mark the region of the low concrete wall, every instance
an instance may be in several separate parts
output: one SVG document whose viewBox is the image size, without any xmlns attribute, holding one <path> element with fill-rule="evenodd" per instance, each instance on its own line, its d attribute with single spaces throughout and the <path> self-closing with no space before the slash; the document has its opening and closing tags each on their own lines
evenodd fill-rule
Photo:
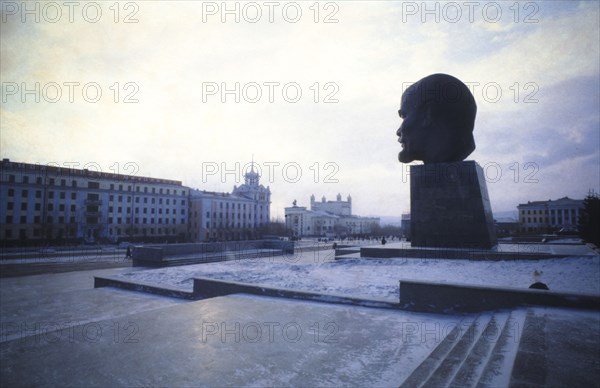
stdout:
<svg viewBox="0 0 600 388">
<path fill-rule="evenodd" d="M 338 304 L 354 305 L 366 307 L 387 308 L 397 309 L 399 304 L 383 300 L 372 300 L 332 294 L 322 294 L 305 291 L 281 288 L 270 288 L 259 285 L 205 278 L 194 278 L 193 292 L 196 297 L 209 298 L 234 294 L 241 293 L 264 296 L 305 300 Z"/>
<path fill-rule="evenodd" d="M 224 252 L 238 252 L 248 250 L 248 251 L 260 249 L 280 249 L 284 253 L 294 254 L 294 242 L 290 241 L 276 240 L 250 240 L 248 241 L 240 241 L 201 243 L 175 244 L 155 245 L 135 247 L 132 254 L 134 265 L 143 265 L 146 263 L 153 265 L 158 265 L 163 261 L 170 258 L 187 255 L 196 255 L 200 258 L 207 255 Z"/>
<path fill-rule="evenodd" d="M 348 255 L 353 254 L 360 253 L 361 249 L 361 247 L 356 245 L 340 244 L 336 244 L 335 249 L 335 259 L 338 260 L 338 256 Z"/>
<path fill-rule="evenodd" d="M 336 260 L 338 256 L 353 254 L 360 253 L 360 249 L 344 248 L 342 249 L 337 249 L 335 250 L 335 254 Z"/>
<path fill-rule="evenodd" d="M 265 249 L 281 249 L 285 253 L 290 254 L 294 254 L 294 241 L 278 240 L 257 240 L 264 244 L 258 248 Z"/>
<path fill-rule="evenodd" d="M 265 287 L 260 285 L 206 278 L 194 278 L 192 292 L 177 289 L 163 285 L 159 286 L 139 282 L 133 283 L 125 280 L 108 277 L 95 277 L 94 288 L 109 286 L 179 298 L 196 300 L 241 293 L 254 295 L 302 300 L 377 308 L 400 309 L 423 312 L 446 313 L 466 313 L 526 306 L 538 306 L 561 307 L 591 310 L 600 310 L 600 296 L 592 295 L 562 293 L 532 289 L 498 288 L 466 285 L 411 281 L 400 281 L 400 298 L 398 303 L 380 299 L 365 299 L 343 295 L 318 293 L 293 289 Z"/>
<path fill-rule="evenodd" d="M 533 252 L 500 252 L 488 250 L 450 249 L 407 248 L 384 248 L 364 247 L 360 249 L 361 257 L 368 258 L 418 258 L 441 259 L 458 259 L 481 260 L 536 260 L 548 258 L 560 258 L 568 256 L 541 252 L 537 253 Z"/>
<path fill-rule="evenodd" d="M 135 260 L 143 258 L 143 260 L 155 262 L 160 262 L 163 258 L 163 252 L 164 252 L 162 248 L 154 247 L 148 247 L 144 246 L 142 247 L 135 247 L 132 253 L 132 259 Z"/>
<path fill-rule="evenodd" d="M 193 293 L 164 286 L 161 285 L 160 287 L 139 282 L 135 283 L 119 279 L 115 279 L 108 277 L 94 277 L 94 288 L 108 287 L 112 287 L 136 291 L 183 299 L 195 300 L 197 299 Z"/>
<path fill-rule="evenodd" d="M 402 280 L 400 284 L 400 308 L 416 311 L 456 313 L 454 312 L 472 312 L 532 305 L 600 310 L 600 296 L 581 294 L 573 294 L 531 289 L 505 288 L 496 288 L 479 286 L 412 281 Z"/>
</svg>

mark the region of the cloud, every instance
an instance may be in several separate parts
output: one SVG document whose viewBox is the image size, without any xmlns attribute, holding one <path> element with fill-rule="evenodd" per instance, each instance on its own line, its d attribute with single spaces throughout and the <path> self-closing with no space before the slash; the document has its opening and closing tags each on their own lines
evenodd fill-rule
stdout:
<svg viewBox="0 0 600 388">
<path fill-rule="evenodd" d="M 106 169 L 116 163 L 136 162 L 142 175 L 178 179 L 191 186 L 229 192 L 235 183 L 230 178 L 202 180 L 202 163 L 244 164 L 254 155 L 258 162 L 296 163 L 302 168 L 303 178 L 294 184 L 279 173 L 270 184 L 273 192 L 273 214 L 295 199 L 306 202 L 311 194 L 332 196 L 338 193 L 352 194 L 358 214 L 398 215 L 409 208 L 409 185 L 396 158 L 400 149 L 394 132 L 401 122 L 397 115 L 403 84 L 415 81 L 431 73 L 447 72 L 469 83 L 480 83 L 474 92 L 478 104 L 475 161 L 500 163 L 504 173 L 502 181 L 489 185 L 495 210 L 512 210 L 519 201 L 562 196 L 561 174 L 569 175 L 571 196 L 582 197 L 590 186 L 598 188 L 598 105 L 599 43 L 597 2 L 539 2 L 539 23 L 514 23 L 514 13 L 503 3 L 503 17 L 500 23 L 487 23 L 478 16 L 473 24 L 464 18 L 458 23 L 422 23 L 419 14 L 403 23 L 402 2 L 342 2 L 337 10 L 321 8 L 317 24 L 309 3 L 302 3 L 303 15 L 298 24 L 284 21 L 278 9 L 272 24 L 265 17 L 255 24 L 246 21 L 221 23 L 219 15 L 210 16 L 204 24 L 201 2 L 141 2 L 135 16 L 139 23 L 122 23 L 123 9 L 116 24 L 106 2 L 101 22 L 20 23 L 12 21 L 1 25 L 2 82 L 50 83 L 80 82 L 74 101 L 31 103 L 10 96 L 0 110 L 2 156 L 25 162 L 96 161 Z M 540 185 L 515 184 L 510 167 L 518 162 L 520 170 L 527 161 L 539 164 Z M 253 82 L 260 86 L 263 99 L 253 104 L 242 96 L 237 104 L 232 94 L 222 94 L 222 83 L 231 90 L 237 81 L 242 89 Z M 338 183 L 315 182 L 311 166 L 320 165 L 320 179 L 328 172 L 322 169 L 328 161 L 339 165 Z M 80 89 L 88 82 L 96 82 L 102 89 L 102 99 L 96 103 L 86 102 Z M 287 102 L 281 89 L 289 82 L 299 85 L 303 95 L 297 103 Z M 221 90 L 203 101 L 202 85 L 214 81 Z M 267 82 L 278 82 L 273 101 L 269 103 Z M 322 23 L 324 17 L 334 10 L 338 23 Z M 501 98 L 494 102 L 495 84 L 501 88 Z M 539 101 L 530 105 L 523 101 L 528 95 Z M 128 94 L 139 102 L 123 103 Z M 339 102 L 323 103 L 328 94 Z M 522 18 L 528 9 L 520 8 Z"/>
</svg>

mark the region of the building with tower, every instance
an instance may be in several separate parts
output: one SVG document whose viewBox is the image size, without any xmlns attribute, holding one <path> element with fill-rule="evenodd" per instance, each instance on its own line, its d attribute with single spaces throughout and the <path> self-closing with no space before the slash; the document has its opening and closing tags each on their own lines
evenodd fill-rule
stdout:
<svg viewBox="0 0 600 388">
<path fill-rule="evenodd" d="M 270 211 L 271 195 L 270 188 L 260 184 L 260 175 L 254 170 L 254 166 L 252 162 L 251 169 L 244 175 L 245 183 L 239 186 L 234 186 L 233 191 L 229 193 L 212 192 L 194 189 L 190 190 L 190 230 L 191 238 L 193 242 L 241 240 L 260 238 L 263 230 L 268 226 L 270 218 Z"/>
<path fill-rule="evenodd" d="M 340 216 L 351 216 L 352 212 L 351 210 L 352 200 L 349 194 L 346 201 L 342 201 L 342 196 L 338 193 L 335 201 L 327 201 L 324 195 L 319 203 L 315 201 L 315 196 L 311 194 L 310 200 L 311 210 L 316 211 L 320 211 Z"/>
<path fill-rule="evenodd" d="M 379 218 L 373 217 L 361 217 L 352 215 L 352 197 L 348 195 L 347 200 L 343 202 L 341 194 L 338 194 L 335 201 L 329 201 L 323 196 L 320 201 L 316 201 L 313 194 L 310 198 L 310 209 L 297 205 L 295 200 L 293 206 L 285 208 L 285 216 L 286 228 L 292 231 L 293 237 L 303 237 L 307 236 L 322 237 L 340 237 L 365 235 L 370 234 L 373 226 L 379 224 Z"/>
<path fill-rule="evenodd" d="M 255 171 L 253 163 L 245 176 L 244 184 L 234 187 L 232 193 L 207 192 L 183 186 L 181 181 L 112 173 L 47 165 L 16 163 L 4 158 L 0 164 L 0 235 L 3 246 L 14 246 L 48 244 L 58 245 L 67 243 L 168 242 L 254 239 L 262 236 L 262 229 L 269 224 L 271 195 L 270 188 L 260 184 L 260 175 Z"/>
</svg>

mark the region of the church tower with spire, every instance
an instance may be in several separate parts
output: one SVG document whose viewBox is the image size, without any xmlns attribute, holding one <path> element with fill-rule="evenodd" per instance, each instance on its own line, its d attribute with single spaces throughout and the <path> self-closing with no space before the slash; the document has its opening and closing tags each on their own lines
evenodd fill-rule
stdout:
<svg viewBox="0 0 600 388">
<path fill-rule="evenodd" d="M 202 190 L 190 190 L 190 213 L 197 217 L 197 222 L 193 222 L 192 233 L 195 241 L 215 241 L 248 240 L 261 238 L 270 222 L 270 199 L 271 193 L 270 188 L 260 184 L 260 167 L 252 160 L 249 167 L 247 163 L 243 168 L 244 183 L 239 186 L 234 186 L 231 193 L 221 192 L 213 192 Z"/>
<path fill-rule="evenodd" d="M 253 211 L 251 215 L 255 220 L 256 226 L 264 226 L 268 224 L 270 219 L 270 197 L 271 195 L 270 188 L 260 184 L 260 175 L 258 171 L 256 171 L 253 158 L 250 166 L 250 170 L 244 174 L 244 179 L 245 183 L 233 189 L 232 195 L 245 198 L 254 201 Z"/>
<path fill-rule="evenodd" d="M 251 170 L 244 175 L 245 180 L 245 184 L 252 187 L 256 187 L 259 186 L 259 182 L 260 176 L 254 169 L 254 163 L 252 160 L 251 166 Z"/>
</svg>

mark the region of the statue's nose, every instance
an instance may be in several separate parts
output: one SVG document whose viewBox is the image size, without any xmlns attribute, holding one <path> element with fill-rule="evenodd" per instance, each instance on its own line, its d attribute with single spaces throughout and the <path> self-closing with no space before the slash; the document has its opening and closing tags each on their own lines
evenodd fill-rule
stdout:
<svg viewBox="0 0 600 388">
<path fill-rule="evenodd" d="M 398 129 L 396 133 L 396 135 L 401 139 L 402 137 L 402 133 L 403 131 L 402 124 Z"/>
</svg>

